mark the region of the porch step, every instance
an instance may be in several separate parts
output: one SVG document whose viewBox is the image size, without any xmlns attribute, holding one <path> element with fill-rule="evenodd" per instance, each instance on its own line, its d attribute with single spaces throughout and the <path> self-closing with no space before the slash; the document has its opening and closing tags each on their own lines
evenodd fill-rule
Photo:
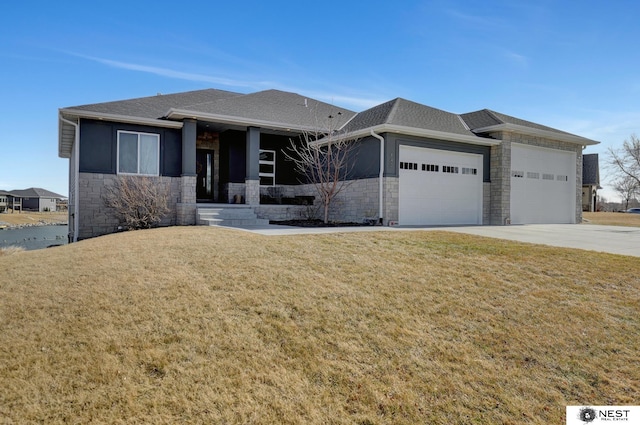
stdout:
<svg viewBox="0 0 640 425">
<path fill-rule="evenodd" d="M 251 206 L 244 206 L 236 205 L 232 206 L 218 205 L 213 206 L 197 206 L 197 224 L 208 226 L 228 226 L 232 227 L 236 226 L 263 225 L 269 224 L 269 220 L 257 218 L 255 212 Z"/>
</svg>

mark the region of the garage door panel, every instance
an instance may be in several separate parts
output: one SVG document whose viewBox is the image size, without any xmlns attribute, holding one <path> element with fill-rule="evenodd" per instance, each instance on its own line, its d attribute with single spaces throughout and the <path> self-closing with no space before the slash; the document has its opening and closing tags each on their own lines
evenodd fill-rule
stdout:
<svg viewBox="0 0 640 425">
<path fill-rule="evenodd" d="M 575 162 L 576 154 L 572 152 L 528 146 L 514 143 L 512 147 L 511 204 L 511 223 L 516 224 L 541 223 L 575 223 Z"/>
<path fill-rule="evenodd" d="M 400 146 L 400 154 L 399 223 L 408 225 L 482 224 L 482 155 L 404 146 Z"/>
</svg>

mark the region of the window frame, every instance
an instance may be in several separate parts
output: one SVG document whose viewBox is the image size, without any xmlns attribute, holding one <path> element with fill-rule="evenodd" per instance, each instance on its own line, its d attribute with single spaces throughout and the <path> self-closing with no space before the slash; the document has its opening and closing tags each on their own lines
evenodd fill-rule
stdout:
<svg viewBox="0 0 640 425">
<path fill-rule="evenodd" d="M 268 149 L 259 149 L 259 181 L 261 187 L 274 187 L 276 184 L 276 151 Z M 271 153 L 273 157 L 273 161 L 269 161 L 260 159 L 260 155 L 263 153 Z M 260 165 L 268 165 L 272 166 L 272 173 L 260 172 Z M 262 178 L 272 178 L 272 184 L 262 184 Z"/>
<path fill-rule="evenodd" d="M 118 175 L 156 176 L 160 176 L 160 134 L 126 130 L 117 130 L 117 150 L 116 173 Z M 137 136 L 137 151 L 136 164 L 137 172 L 120 172 L 120 150 L 121 134 L 129 134 Z M 156 149 L 155 156 L 156 174 L 142 173 L 140 171 L 140 164 L 141 136 L 151 136 L 155 138 L 155 143 Z"/>
</svg>

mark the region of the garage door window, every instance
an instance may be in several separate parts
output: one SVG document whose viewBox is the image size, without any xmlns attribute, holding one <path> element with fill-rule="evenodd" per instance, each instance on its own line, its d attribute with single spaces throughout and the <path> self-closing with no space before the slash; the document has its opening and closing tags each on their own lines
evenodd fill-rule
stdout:
<svg viewBox="0 0 640 425">
<path fill-rule="evenodd" d="M 462 174 L 465 175 L 477 175 L 477 168 L 473 168 L 463 167 L 462 170 Z"/>
<path fill-rule="evenodd" d="M 443 173 L 455 173 L 455 174 L 459 173 L 459 171 L 458 167 L 452 166 L 443 166 Z"/>
<path fill-rule="evenodd" d="M 512 171 L 512 177 L 519 178 L 524 178 L 524 172 L 522 171 Z"/>
<path fill-rule="evenodd" d="M 407 162 L 400 162 L 400 169 L 413 170 L 418 170 L 418 165 L 417 163 Z"/>
<path fill-rule="evenodd" d="M 439 166 L 434 164 L 422 164 L 422 170 L 425 171 L 434 172 L 438 172 L 439 170 Z"/>
</svg>

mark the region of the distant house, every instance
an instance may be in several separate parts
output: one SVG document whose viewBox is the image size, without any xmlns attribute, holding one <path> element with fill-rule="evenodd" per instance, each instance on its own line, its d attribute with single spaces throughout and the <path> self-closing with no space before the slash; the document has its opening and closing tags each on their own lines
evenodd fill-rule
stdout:
<svg viewBox="0 0 640 425">
<path fill-rule="evenodd" d="M 160 225 L 192 225 L 213 221 L 205 218 L 212 214 L 229 214 L 241 211 L 263 220 L 280 220 L 305 216 L 309 209 L 301 205 L 274 205 L 273 199 L 312 199 L 317 194 L 311 182 L 301 181 L 287 155 L 288 146 L 306 132 L 324 129 L 329 119 L 355 146 L 349 186 L 337 197 L 329 220 L 359 222 L 371 219 L 390 225 L 494 225 L 540 223 L 578 223 L 582 221 L 582 150 L 599 142 L 487 109 L 458 115 L 398 97 L 358 113 L 294 93 L 272 90 L 246 94 L 210 89 L 61 108 L 59 112 L 58 156 L 69 159 L 69 215 L 70 235 L 74 241 L 117 231 L 119 220 L 102 202 L 103 189 L 121 176 L 147 176 L 167 189 L 169 212 Z"/>
<path fill-rule="evenodd" d="M 583 154 L 582 181 L 582 207 L 583 211 L 593 212 L 597 211 L 597 190 L 601 188 L 599 183 L 599 161 L 598 154 Z"/>
<path fill-rule="evenodd" d="M 65 196 L 40 188 L 30 188 L 22 190 L 11 190 L 10 195 L 17 199 L 21 200 L 22 209 L 26 210 L 42 212 L 48 211 L 53 212 L 57 210 L 57 202 L 62 199 L 66 198 Z"/>
<path fill-rule="evenodd" d="M 6 212 L 9 207 L 10 197 L 12 196 L 9 192 L 0 191 L 0 213 Z"/>
<path fill-rule="evenodd" d="M 12 192 L 0 191 L 0 213 L 7 212 L 10 208 L 13 212 L 18 211 L 22 211 L 22 198 L 13 194 Z"/>
</svg>

